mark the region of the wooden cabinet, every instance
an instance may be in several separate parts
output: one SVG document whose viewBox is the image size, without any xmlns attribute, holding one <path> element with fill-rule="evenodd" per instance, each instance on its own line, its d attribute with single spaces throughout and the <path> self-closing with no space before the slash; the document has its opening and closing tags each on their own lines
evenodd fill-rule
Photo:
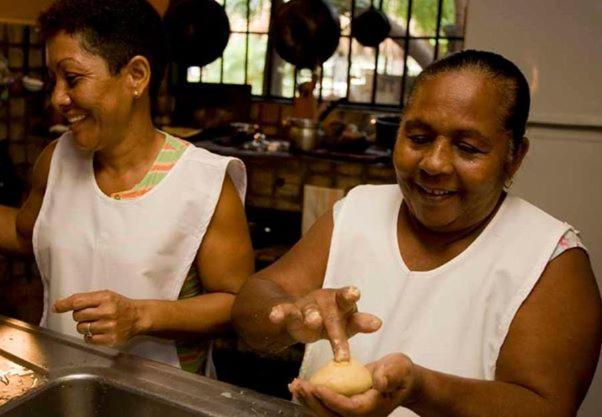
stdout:
<svg viewBox="0 0 602 417">
<path fill-rule="evenodd" d="M 281 157 L 234 155 L 243 159 L 247 168 L 248 180 L 247 205 L 258 207 L 294 211 L 302 211 L 303 188 L 306 184 L 329 188 L 343 189 L 346 193 L 349 189 L 361 184 L 375 184 L 394 183 L 396 178 L 391 164 L 328 160 L 296 155 Z"/>
</svg>

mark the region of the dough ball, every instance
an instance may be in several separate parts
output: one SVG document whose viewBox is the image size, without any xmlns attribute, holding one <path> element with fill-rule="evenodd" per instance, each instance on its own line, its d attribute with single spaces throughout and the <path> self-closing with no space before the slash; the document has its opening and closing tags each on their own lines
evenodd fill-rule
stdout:
<svg viewBox="0 0 602 417">
<path fill-rule="evenodd" d="M 346 396 L 350 396 L 363 393 L 372 387 L 372 379 L 370 371 L 358 361 L 352 359 L 348 362 L 339 362 L 331 361 L 323 367 L 318 370 L 309 380 L 312 384 L 326 387 L 338 393 Z"/>
</svg>

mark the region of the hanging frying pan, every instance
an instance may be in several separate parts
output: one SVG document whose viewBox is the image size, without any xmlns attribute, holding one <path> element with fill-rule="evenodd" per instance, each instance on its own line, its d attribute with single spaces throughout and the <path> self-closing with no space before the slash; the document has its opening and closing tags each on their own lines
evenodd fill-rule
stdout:
<svg viewBox="0 0 602 417">
<path fill-rule="evenodd" d="M 391 29 L 391 25 L 387 16 L 381 11 L 375 8 L 372 1 L 370 7 L 365 11 L 352 19 L 351 34 L 361 45 L 369 47 L 376 47 L 389 36 Z"/>
<path fill-rule="evenodd" d="M 221 56 L 228 42 L 230 34 L 230 24 L 224 8 L 214 0 L 172 0 L 164 18 L 165 26 L 168 37 L 173 61 L 188 66 L 205 66 Z"/>
<path fill-rule="evenodd" d="M 281 4 L 275 12 L 270 31 L 270 35 L 277 53 L 286 61 L 294 65 L 299 69 L 306 68 L 313 70 L 327 60 L 337 49 L 341 32 L 340 28 L 339 17 L 332 7 L 324 0 L 290 0 L 289 2 Z"/>
</svg>

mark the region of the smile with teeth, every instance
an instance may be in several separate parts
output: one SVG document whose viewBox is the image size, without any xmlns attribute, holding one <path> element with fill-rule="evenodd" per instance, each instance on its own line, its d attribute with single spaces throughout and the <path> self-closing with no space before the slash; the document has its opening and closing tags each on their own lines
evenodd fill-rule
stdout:
<svg viewBox="0 0 602 417">
<path fill-rule="evenodd" d="M 424 193 L 434 196 L 445 196 L 450 195 L 455 193 L 455 191 L 449 190 L 432 189 L 422 185 L 417 184 L 419 189 Z"/>
<path fill-rule="evenodd" d="M 69 124 L 74 124 L 83 120 L 84 118 L 85 120 L 86 115 L 78 115 L 76 116 L 71 116 L 67 117 Z"/>
</svg>

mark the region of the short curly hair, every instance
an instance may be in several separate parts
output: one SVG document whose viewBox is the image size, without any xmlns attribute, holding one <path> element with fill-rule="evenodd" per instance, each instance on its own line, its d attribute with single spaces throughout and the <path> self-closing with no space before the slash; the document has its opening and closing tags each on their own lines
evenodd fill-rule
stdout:
<svg viewBox="0 0 602 417">
<path fill-rule="evenodd" d="M 151 98 L 155 98 L 164 74 L 167 61 L 167 42 L 162 20 L 158 13 L 147 0 L 57 0 L 39 16 L 38 21 L 42 40 L 47 41 L 61 32 L 80 35 L 84 49 L 103 58 L 107 62 L 110 72 L 115 76 L 135 55 L 141 55 L 148 59 L 151 69 L 151 76 L 149 91 Z"/>
</svg>

